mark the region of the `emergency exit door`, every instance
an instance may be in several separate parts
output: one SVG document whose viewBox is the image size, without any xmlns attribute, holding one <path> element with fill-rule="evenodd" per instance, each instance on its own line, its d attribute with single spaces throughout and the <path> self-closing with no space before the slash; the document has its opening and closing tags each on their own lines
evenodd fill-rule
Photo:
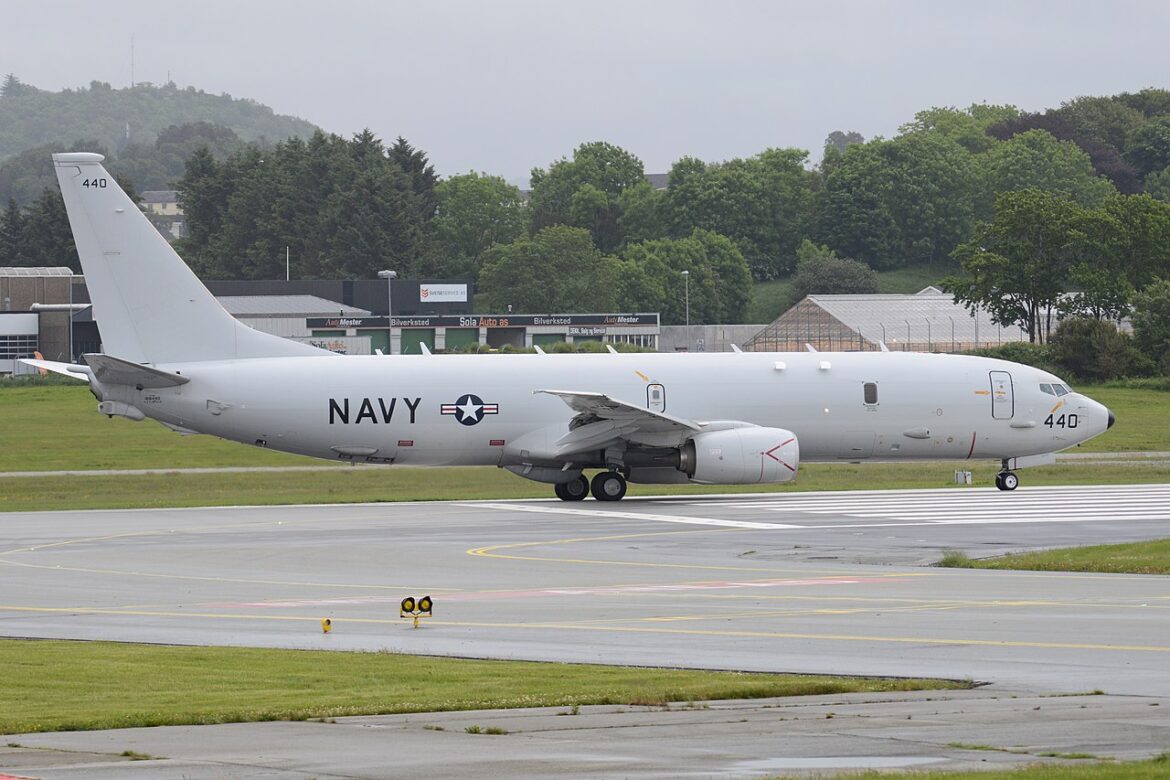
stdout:
<svg viewBox="0 0 1170 780">
<path fill-rule="evenodd" d="M 992 407 L 992 419 L 1011 419 L 1014 415 L 1014 397 L 1011 373 L 1004 371 L 990 371 L 990 376 Z"/>
</svg>

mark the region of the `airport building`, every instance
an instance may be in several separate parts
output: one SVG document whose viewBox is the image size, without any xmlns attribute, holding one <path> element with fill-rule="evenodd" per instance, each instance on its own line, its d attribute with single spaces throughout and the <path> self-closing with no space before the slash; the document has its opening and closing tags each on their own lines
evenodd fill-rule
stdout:
<svg viewBox="0 0 1170 780">
<path fill-rule="evenodd" d="M 540 347 L 562 342 L 573 344 L 590 341 L 614 344 L 623 343 L 657 350 L 660 330 L 658 313 L 571 314 L 483 314 L 399 316 L 396 311 L 392 318 L 393 343 L 386 345 L 387 317 L 329 317 L 308 319 L 308 325 L 315 339 L 349 338 L 367 335 L 375 348 L 397 354 L 420 354 L 424 347 L 430 351 L 456 351 L 482 345 L 490 349 Z"/>
<path fill-rule="evenodd" d="M 346 354 L 413 353 L 463 350 L 475 346 L 495 349 L 543 346 L 558 342 L 580 343 L 585 341 L 634 344 L 649 349 L 659 349 L 662 330 L 658 313 L 503 314 L 473 314 L 473 286 L 468 280 L 233 280 L 204 282 L 228 312 L 252 328 Z M 16 362 L 39 351 L 46 359 L 78 362 L 82 354 L 101 352 L 101 338 L 83 278 L 66 267 L 0 269 L 0 374 L 24 373 L 32 370 Z M 392 339 L 388 327 L 388 315 L 392 315 Z"/>
<path fill-rule="evenodd" d="M 84 289 L 75 284 L 77 278 L 68 267 L 0 267 L 0 374 L 9 374 L 15 372 L 18 358 L 33 357 L 33 353 L 39 351 L 50 359 L 65 360 L 73 353 L 71 313 L 85 306 L 74 302 L 74 295 L 79 289 L 84 296 Z"/>
</svg>

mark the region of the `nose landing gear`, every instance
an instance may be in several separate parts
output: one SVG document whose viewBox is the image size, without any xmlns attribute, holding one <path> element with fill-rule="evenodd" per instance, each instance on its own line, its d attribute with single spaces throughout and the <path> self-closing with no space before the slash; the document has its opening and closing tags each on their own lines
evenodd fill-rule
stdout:
<svg viewBox="0 0 1170 780">
<path fill-rule="evenodd" d="M 1005 468 L 998 473 L 995 478 L 995 486 L 1002 491 L 1011 491 L 1017 489 L 1019 482 L 1017 474 Z"/>
</svg>

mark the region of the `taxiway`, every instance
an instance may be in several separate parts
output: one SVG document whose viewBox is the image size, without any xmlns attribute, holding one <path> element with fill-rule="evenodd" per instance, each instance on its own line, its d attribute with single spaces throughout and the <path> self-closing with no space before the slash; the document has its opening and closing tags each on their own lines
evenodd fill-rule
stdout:
<svg viewBox="0 0 1170 780">
<path fill-rule="evenodd" d="M 461 656 L 820 673 L 968 678 L 993 684 L 987 690 L 1037 697 L 1098 690 L 1161 704 L 1170 700 L 1170 581 L 1165 577 L 963 570 L 924 566 L 952 549 L 977 557 L 1012 550 L 1115 542 L 1164 536 L 1170 516 L 1170 485 L 1074 488 L 1023 488 L 1011 494 L 985 489 L 778 494 L 626 500 L 619 505 L 538 501 L 391 504 L 6 514 L 0 523 L 0 634 L 7 636 L 392 651 Z M 398 617 L 398 602 L 405 595 L 433 597 L 436 614 L 417 631 Z M 1166 745 L 1165 717 L 1150 726 Z M 321 634 L 320 618 L 331 617 L 333 633 Z"/>
</svg>

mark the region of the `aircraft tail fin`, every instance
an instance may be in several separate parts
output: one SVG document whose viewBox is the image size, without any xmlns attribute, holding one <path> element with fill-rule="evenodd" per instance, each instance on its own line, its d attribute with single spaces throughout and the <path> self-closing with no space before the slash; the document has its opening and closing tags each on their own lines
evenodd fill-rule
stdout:
<svg viewBox="0 0 1170 780">
<path fill-rule="evenodd" d="M 328 355 L 327 351 L 255 330 L 236 320 L 222 307 L 103 167 L 103 156 L 90 153 L 53 154 L 56 171 L 105 352 L 134 363 L 162 363 L 305 355 Z"/>
</svg>

